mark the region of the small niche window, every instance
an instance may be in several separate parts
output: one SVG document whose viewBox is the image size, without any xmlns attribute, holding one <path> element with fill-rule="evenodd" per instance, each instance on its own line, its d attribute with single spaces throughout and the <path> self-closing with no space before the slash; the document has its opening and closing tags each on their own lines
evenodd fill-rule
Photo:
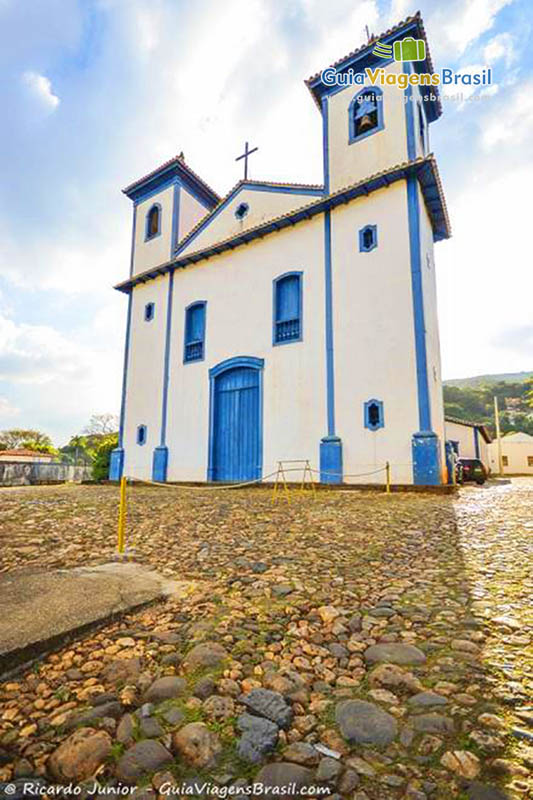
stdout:
<svg viewBox="0 0 533 800">
<path fill-rule="evenodd" d="M 153 320 L 155 315 L 155 304 L 152 302 L 150 302 L 145 305 L 144 316 L 145 321 L 149 322 Z"/>
<path fill-rule="evenodd" d="M 159 204 L 154 204 L 147 213 L 146 220 L 145 240 L 148 240 L 160 234 L 161 212 L 161 208 Z"/>
<path fill-rule="evenodd" d="M 137 445 L 144 445 L 147 440 L 147 425 L 142 424 L 137 427 Z"/>
<path fill-rule="evenodd" d="M 507 465 L 508 467 L 508 457 L 506 456 L 502 456 L 502 466 L 506 467 Z"/>
<path fill-rule="evenodd" d="M 185 332 L 184 363 L 202 360 L 204 358 L 205 346 L 205 319 L 206 301 L 200 301 L 193 304 L 186 309 L 185 322 Z"/>
<path fill-rule="evenodd" d="M 377 225 L 367 225 L 359 231 L 359 248 L 360 252 L 369 252 L 377 247 Z"/>
<path fill-rule="evenodd" d="M 274 321 L 273 344 L 282 344 L 293 341 L 300 341 L 302 337 L 302 274 L 298 273 L 289 273 L 276 279 L 274 283 Z"/>
<path fill-rule="evenodd" d="M 360 91 L 352 100 L 349 107 L 349 143 L 356 141 L 380 130 L 384 128 L 383 121 L 383 98 L 381 90 L 376 87 L 370 89 L 366 88 Z"/>
<path fill-rule="evenodd" d="M 372 399 L 364 403 L 364 424 L 367 429 L 374 431 L 385 426 L 384 425 L 383 402 L 376 399 Z"/>
<path fill-rule="evenodd" d="M 527 463 L 528 467 L 533 467 L 533 455 L 529 456 L 527 456 Z"/>
<path fill-rule="evenodd" d="M 238 205 L 235 211 L 235 216 L 238 220 L 242 220 L 248 214 L 249 210 L 249 206 L 248 204 L 243 202 Z"/>
</svg>

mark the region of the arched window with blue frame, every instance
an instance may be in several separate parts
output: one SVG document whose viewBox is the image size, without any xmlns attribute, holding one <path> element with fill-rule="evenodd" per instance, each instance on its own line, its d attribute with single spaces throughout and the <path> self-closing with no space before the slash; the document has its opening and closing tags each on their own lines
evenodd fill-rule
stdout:
<svg viewBox="0 0 533 800">
<path fill-rule="evenodd" d="M 363 89 L 354 96 L 349 106 L 349 143 L 355 142 L 384 128 L 383 103 L 383 93 L 379 87 L 373 87 Z"/>
<path fill-rule="evenodd" d="M 161 233 L 161 207 L 159 203 L 155 203 L 150 208 L 146 216 L 145 241 L 153 238 L 157 236 Z"/>
<path fill-rule="evenodd" d="M 144 424 L 142 424 L 137 426 L 137 444 L 142 446 L 146 443 L 147 439 L 147 426 Z"/>
<path fill-rule="evenodd" d="M 205 336 L 206 314 L 206 301 L 197 301 L 187 307 L 185 315 L 185 331 L 184 354 L 184 362 L 187 363 L 195 361 L 203 360 L 205 356 Z"/>
<path fill-rule="evenodd" d="M 273 283 L 273 344 L 277 345 L 302 340 L 303 331 L 302 308 L 302 272 L 289 272 L 275 279 Z"/>
</svg>

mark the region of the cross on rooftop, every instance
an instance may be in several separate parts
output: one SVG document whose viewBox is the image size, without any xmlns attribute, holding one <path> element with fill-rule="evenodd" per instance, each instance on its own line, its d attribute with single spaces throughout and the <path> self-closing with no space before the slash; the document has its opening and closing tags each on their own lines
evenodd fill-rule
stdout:
<svg viewBox="0 0 533 800">
<path fill-rule="evenodd" d="M 245 144 L 245 152 L 241 155 L 235 159 L 236 161 L 244 159 L 244 179 L 246 182 L 248 175 L 248 159 L 249 155 L 250 155 L 258 150 L 258 146 L 250 150 L 248 148 L 248 141 Z"/>
</svg>

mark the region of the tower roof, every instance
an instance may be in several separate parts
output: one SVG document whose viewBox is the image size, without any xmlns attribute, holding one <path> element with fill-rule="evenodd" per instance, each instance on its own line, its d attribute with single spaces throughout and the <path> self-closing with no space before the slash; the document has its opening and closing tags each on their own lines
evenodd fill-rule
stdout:
<svg viewBox="0 0 533 800">
<path fill-rule="evenodd" d="M 219 196 L 185 161 L 184 154 L 180 154 L 167 161 L 146 175 L 125 187 L 122 191 L 132 200 L 139 201 L 144 197 L 174 178 L 179 178 L 187 188 L 210 208 L 217 204 L 220 200 Z"/>
<path fill-rule="evenodd" d="M 351 52 L 309 78 L 305 82 L 320 110 L 323 97 L 334 91 L 337 87 L 326 85 L 322 80 L 322 72 L 328 68 L 335 68 L 339 74 L 347 72 L 350 68 L 357 72 L 362 72 L 366 67 L 374 68 L 384 66 L 387 62 L 372 53 L 373 49 L 378 41 L 386 44 L 390 44 L 409 35 L 424 40 L 426 47 L 426 58 L 418 62 L 412 62 L 414 69 L 418 72 L 434 72 L 433 63 L 421 14 L 417 12 L 378 36 L 373 35 L 367 43 Z M 435 121 L 442 113 L 442 107 L 437 86 L 418 86 L 427 101 L 426 107 L 429 121 Z"/>
</svg>

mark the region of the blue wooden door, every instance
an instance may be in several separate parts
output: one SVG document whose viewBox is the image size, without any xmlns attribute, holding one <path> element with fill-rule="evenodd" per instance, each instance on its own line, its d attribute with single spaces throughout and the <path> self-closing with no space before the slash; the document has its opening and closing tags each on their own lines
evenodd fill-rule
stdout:
<svg viewBox="0 0 533 800">
<path fill-rule="evenodd" d="M 236 367 L 220 374 L 215 380 L 213 429 L 213 480 L 224 481 L 243 481 L 255 479 L 261 475 L 260 424 L 260 387 L 258 370 L 246 367 Z"/>
</svg>

